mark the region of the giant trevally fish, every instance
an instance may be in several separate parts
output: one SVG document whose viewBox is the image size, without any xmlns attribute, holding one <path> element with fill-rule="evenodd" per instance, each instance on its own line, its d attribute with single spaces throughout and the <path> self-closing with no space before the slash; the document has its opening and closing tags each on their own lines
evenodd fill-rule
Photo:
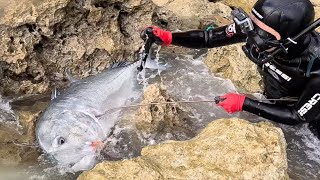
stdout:
<svg viewBox="0 0 320 180">
<path fill-rule="evenodd" d="M 73 82 L 64 92 L 53 100 L 37 122 L 36 131 L 37 140 L 40 146 L 44 151 L 55 159 L 61 165 L 69 167 L 69 171 L 75 172 L 92 168 L 96 162 L 96 157 L 101 146 L 107 137 L 118 118 L 118 110 L 111 113 L 105 114 L 106 110 L 115 108 L 129 104 L 140 95 L 142 91 L 138 90 L 137 85 L 137 76 L 138 72 L 137 68 L 141 62 L 136 62 L 128 65 L 128 63 L 120 63 L 97 75 L 88 77 L 78 81 Z"/>
</svg>

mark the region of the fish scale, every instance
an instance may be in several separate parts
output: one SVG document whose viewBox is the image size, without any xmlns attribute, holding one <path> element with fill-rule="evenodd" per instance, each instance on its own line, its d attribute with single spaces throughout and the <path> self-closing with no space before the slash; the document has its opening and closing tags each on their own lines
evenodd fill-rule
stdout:
<svg viewBox="0 0 320 180">
<path fill-rule="evenodd" d="M 141 92 L 136 91 L 137 77 L 139 62 L 128 64 L 120 63 L 115 67 L 110 68 L 101 73 L 83 79 L 72 83 L 63 93 L 56 97 L 45 111 L 37 122 L 36 133 L 37 139 L 41 148 L 47 153 L 51 154 L 59 164 L 71 167 L 70 171 L 76 171 L 90 169 L 95 163 L 95 156 L 97 153 L 94 148 L 90 148 L 90 144 L 100 144 L 94 142 L 104 141 L 107 135 L 111 130 L 118 118 L 120 111 L 116 111 L 106 114 L 101 117 L 99 116 L 107 110 L 116 107 L 125 105 L 129 101 L 136 96 L 138 97 Z"/>
</svg>

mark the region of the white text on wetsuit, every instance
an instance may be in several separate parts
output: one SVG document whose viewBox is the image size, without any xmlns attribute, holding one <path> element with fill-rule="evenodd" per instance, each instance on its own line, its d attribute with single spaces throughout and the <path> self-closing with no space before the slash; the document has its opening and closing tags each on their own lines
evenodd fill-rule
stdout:
<svg viewBox="0 0 320 180">
<path fill-rule="evenodd" d="M 316 105 L 320 100 L 320 93 L 318 93 L 314 95 L 311 99 L 312 100 L 310 100 L 299 109 L 298 112 L 300 115 L 301 116 L 305 115 L 308 111 L 312 109 L 314 105 Z"/>
<path fill-rule="evenodd" d="M 278 69 L 273 65 L 269 63 L 265 63 L 264 65 L 279 75 L 284 79 L 289 82 L 292 78 L 285 74 L 283 72 Z"/>
</svg>

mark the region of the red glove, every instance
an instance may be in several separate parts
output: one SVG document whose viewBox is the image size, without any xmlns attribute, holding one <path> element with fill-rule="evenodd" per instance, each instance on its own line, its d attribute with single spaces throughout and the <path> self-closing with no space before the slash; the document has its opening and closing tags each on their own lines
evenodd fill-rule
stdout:
<svg viewBox="0 0 320 180">
<path fill-rule="evenodd" d="M 240 111 L 242 111 L 242 106 L 243 108 L 244 101 L 246 97 L 243 95 L 233 93 L 229 93 L 219 98 L 226 99 L 216 105 L 223 107 L 228 113 L 234 113 Z"/>
<path fill-rule="evenodd" d="M 148 27 L 147 27 L 142 31 L 140 35 L 142 39 L 146 39 L 147 35 L 150 38 L 154 38 L 155 42 L 160 45 L 169 46 L 171 44 L 172 40 L 172 33 L 170 31 L 166 31 L 158 27 L 154 26 L 150 26 Z"/>
</svg>

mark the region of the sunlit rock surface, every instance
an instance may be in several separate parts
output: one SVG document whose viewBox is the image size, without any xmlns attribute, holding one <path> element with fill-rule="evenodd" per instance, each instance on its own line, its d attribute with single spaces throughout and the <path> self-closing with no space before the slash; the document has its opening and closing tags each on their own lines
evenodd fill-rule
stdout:
<svg viewBox="0 0 320 180">
<path fill-rule="evenodd" d="M 156 4 L 162 6 L 157 8 L 156 9 L 153 17 L 153 21 L 162 27 L 172 31 L 179 30 L 185 30 L 202 28 L 204 24 L 211 23 L 217 24 L 221 21 L 224 21 L 221 23 L 226 23 L 231 16 L 231 8 L 221 3 L 215 3 L 207 1 L 199 0 L 175 0 L 171 1 L 153 0 Z"/>
<path fill-rule="evenodd" d="M 320 0 L 310 0 L 314 5 L 315 11 L 315 16 L 317 18 L 315 19 L 320 18 Z M 317 31 L 320 32 L 320 28 L 317 28 Z"/>
<path fill-rule="evenodd" d="M 237 1 L 229 0 L 212 0 L 210 1 L 216 2 L 220 2 L 225 4 L 231 7 L 239 7 L 243 8 L 246 12 L 251 12 L 251 9 L 254 4 L 257 0 L 241 0 Z"/>
<path fill-rule="evenodd" d="M 287 170 L 286 147 L 286 143 L 281 130 L 268 123 L 263 123 L 253 124 L 241 119 L 222 119 L 214 121 L 196 137 L 188 141 L 169 141 L 158 145 L 147 147 L 142 150 L 142 156 L 131 160 L 118 161 L 114 162 L 104 162 L 97 165 L 93 170 L 85 172 L 79 176 L 79 180 L 90 179 L 278 179 L 288 179 Z"/>
<path fill-rule="evenodd" d="M 238 45 L 233 45 L 211 49 L 208 52 L 207 58 L 206 58 L 205 62 L 211 71 L 217 75 L 222 76 L 220 77 L 231 79 L 234 84 L 240 89 L 238 91 L 255 93 L 256 92 L 262 92 L 262 81 L 261 77 L 258 72 L 256 65 L 247 58 L 241 48 L 242 44 L 236 44 Z"/>
<path fill-rule="evenodd" d="M 42 93 L 47 91 L 53 86 L 65 86 L 64 70 L 69 67 L 71 72 L 77 76 L 82 77 L 98 73 L 114 62 L 126 60 L 131 61 L 135 60 L 138 51 L 143 42 L 139 36 L 139 30 L 145 26 L 151 24 L 152 11 L 155 5 L 151 1 L 137 0 L 131 0 L 127 1 L 121 0 L 110 1 L 96 0 L 43 0 L 19 0 L 6 1 L 2 0 L 0 3 L 0 66 L 2 67 L 0 71 L 0 91 L 5 95 L 16 95 L 38 93 Z"/>
</svg>

